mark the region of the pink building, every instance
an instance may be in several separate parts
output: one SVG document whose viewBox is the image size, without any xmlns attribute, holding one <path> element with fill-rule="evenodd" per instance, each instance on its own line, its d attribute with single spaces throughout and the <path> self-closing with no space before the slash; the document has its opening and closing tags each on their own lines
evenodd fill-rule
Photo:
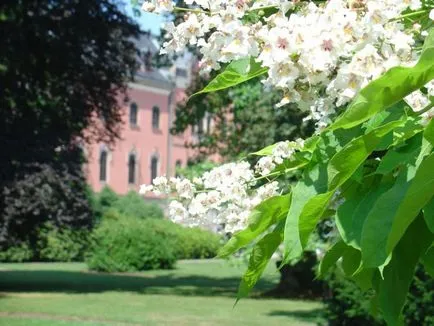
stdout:
<svg viewBox="0 0 434 326">
<path fill-rule="evenodd" d="M 158 50 L 150 36 L 145 34 L 138 42 L 143 64 L 134 81 L 130 82 L 128 94 L 130 101 L 123 108 L 123 125 L 120 140 L 111 148 L 103 143 L 93 144 L 87 148 L 87 154 L 88 164 L 86 168 L 87 178 L 93 190 L 98 192 L 106 185 L 119 194 L 124 194 L 131 190 L 138 190 L 141 184 L 149 184 L 152 179 L 160 175 L 175 176 L 176 167 L 184 167 L 193 153 L 185 147 L 185 142 L 191 140 L 192 135 L 190 131 L 180 136 L 172 136 L 169 131 L 173 121 L 177 102 L 185 98 L 185 89 L 188 85 L 191 78 L 191 60 L 179 60 L 171 69 L 165 70 L 153 69 L 150 65 L 151 55 Z"/>
</svg>

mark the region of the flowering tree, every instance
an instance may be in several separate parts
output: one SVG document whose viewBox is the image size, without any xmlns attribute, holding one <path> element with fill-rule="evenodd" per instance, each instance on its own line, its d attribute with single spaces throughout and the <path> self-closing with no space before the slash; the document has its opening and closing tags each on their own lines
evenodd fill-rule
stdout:
<svg viewBox="0 0 434 326">
<path fill-rule="evenodd" d="M 252 154 L 261 157 L 255 167 L 244 161 L 220 166 L 192 181 L 159 177 L 149 186 L 144 185 L 141 190 L 178 195 L 170 204 L 170 215 L 173 220 L 190 225 L 220 225 L 233 236 L 220 253 L 220 257 L 227 257 L 248 244 L 254 243 L 248 268 L 240 284 L 238 298 L 244 297 L 255 284 L 275 251 L 283 243 L 284 263 L 300 256 L 317 224 L 325 217 L 335 218 L 340 238 L 322 258 L 319 273 L 323 274 L 340 259 L 347 276 L 364 289 L 374 289 L 376 303 L 389 325 L 402 324 L 401 313 L 416 264 L 422 261 L 427 271 L 434 274 L 434 112 L 434 2 L 414 0 L 340 0 L 318 1 L 250 0 L 185 1 L 189 8 L 179 8 L 170 0 L 145 2 L 143 9 L 155 12 L 185 11 L 185 20 L 177 25 L 169 23 L 166 27 L 170 37 L 164 44 L 162 53 L 180 52 L 187 46 L 197 46 L 202 56 L 201 71 L 224 69 L 201 93 L 221 90 L 261 76 L 265 85 L 282 90 L 282 98 L 277 107 L 294 102 L 316 122 L 317 133 L 310 139 L 277 143 Z M 296 185 L 289 187 L 283 180 L 294 172 L 302 175 Z"/>
</svg>

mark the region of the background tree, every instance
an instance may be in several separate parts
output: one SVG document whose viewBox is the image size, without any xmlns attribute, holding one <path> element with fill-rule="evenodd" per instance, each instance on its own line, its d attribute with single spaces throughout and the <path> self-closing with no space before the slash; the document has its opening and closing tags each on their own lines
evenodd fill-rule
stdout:
<svg viewBox="0 0 434 326">
<path fill-rule="evenodd" d="M 32 236 L 37 227 L 47 220 L 57 225 L 89 226 L 93 217 L 89 205 L 84 198 L 86 189 L 81 163 L 83 159 L 79 144 L 92 141 L 113 142 L 119 135 L 121 116 L 119 98 L 125 95 L 126 81 L 132 77 L 136 66 L 136 51 L 132 38 L 138 36 L 139 28 L 122 12 L 116 0 L 76 0 L 54 1 L 49 0 L 17 1 L 7 0 L 0 4 L 0 25 L 2 33 L 2 50 L 0 54 L 0 143 L 2 151 L 0 159 L 0 242 L 3 246 L 12 241 Z"/>
<path fill-rule="evenodd" d="M 172 133 L 176 134 L 184 132 L 187 128 L 192 127 L 198 134 L 197 140 L 187 145 L 197 149 L 201 158 L 217 153 L 228 159 L 235 158 L 257 150 L 264 147 L 268 144 L 286 140 L 291 140 L 301 137 L 307 137 L 314 131 L 311 123 L 303 120 L 306 115 L 295 107 L 287 106 L 283 108 L 275 108 L 279 95 L 277 91 L 265 90 L 260 80 L 256 79 L 221 92 L 204 94 L 199 95 L 179 104 L 176 109 L 176 117 Z M 196 75 L 192 84 L 187 90 L 187 97 L 202 89 L 208 84 L 210 77 Z M 207 129 L 204 125 L 208 123 L 205 118 L 209 116 L 212 122 L 212 129 Z"/>
</svg>

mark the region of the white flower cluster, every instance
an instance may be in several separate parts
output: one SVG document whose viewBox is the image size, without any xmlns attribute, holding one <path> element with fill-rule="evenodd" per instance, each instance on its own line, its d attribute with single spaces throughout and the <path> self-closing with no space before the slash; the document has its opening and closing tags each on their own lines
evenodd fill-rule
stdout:
<svg viewBox="0 0 434 326">
<path fill-rule="evenodd" d="M 271 155 L 262 157 L 257 163 L 255 167 L 255 171 L 262 176 L 269 175 L 276 167 L 278 165 L 283 164 L 284 160 L 290 158 L 294 154 L 296 150 L 300 150 L 304 145 L 304 141 L 300 139 L 293 142 L 288 141 L 276 143 Z"/>
<path fill-rule="evenodd" d="M 317 122 L 318 129 L 324 128 L 330 121 L 330 116 L 334 114 L 336 107 L 342 106 L 349 102 L 361 88 L 393 66 L 412 63 L 416 59 L 412 49 L 414 42 L 412 33 L 416 30 L 407 32 L 401 22 L 395 19 L 408 8 L 414 10 L 421 9 L 421 0 L 328 0 L 319 5 L 309 1 L 259 0 L 228 0 L 198 1 L 188 0 L 184 2 L 194 8 L 185 17 L 185 21 L 177 25 L 170 23 L 165 26 L 171 38 L 164 43 L 162 53 L 182 52 L 188 45 L 194 45 L 198 47 L 203 57 L 201 71 L 207 71 L 221 68 L 220 64 L 247 57 L 253 57 L 265 67 L 269 68 L 268 77 L 264 82 L 282 90 L 284 94 L 279 106 L 295 101 L 302 109 L 311 113 L 309 117 Z M 174 10 L 174 2 L 167 0 L 146 1 L 143 9 L 158 12 Z M 274 6 L 279 10 L 267 18 L 257 19 L 245 19 L 248 15 L 259 14 L 268 6 Z"/>
<path fill-rule="evenodd" d="M 248 162 L 243 161 L 236 163 L 229 163 L 215 168 L 208 172 L 204 173 L 202 177 L 195 178 L 192 183 L 189 179 L 158 177 L 153 180 L 153 185 L 141 185 L 140 193 L 145 194 L 152 191 L 155 195 L 175 195 L 177 199 L 171 201 L 169 205 L 169 217 L 175 222 L 191 226 L 200 226 L 212 229 L 221 228 L 226 233 L 233 233 L 245 228 L 252 209 L 266 199 L 278 194 L 278 182 L 274 181 L 258 187 L 254 172 Z M 294 142 L 281 142 L 277 144 L 270 155 L 261 159 L 271 160 L 275 166 L 268 171 L 270 174 L 276 165 L 281 164 L 303 145 L 302 141 Z M 259 167 L 259 162 L 255 169 L 260 171 L 260 176 L 266 176 L 266 171 Z"/>
</svg>

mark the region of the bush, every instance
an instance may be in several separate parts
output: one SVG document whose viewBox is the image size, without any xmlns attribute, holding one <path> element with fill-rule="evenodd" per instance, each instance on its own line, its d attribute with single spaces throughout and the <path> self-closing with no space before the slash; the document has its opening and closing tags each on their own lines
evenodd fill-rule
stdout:
<svg viewBox="0 0 434 326">
<path fill-rule="evenodd" d="M 92 237 L 92 241 L 87 261 L 88 267 L 92 270 L 106 272 L 128 272 L 158 269 L 168 269 L 173 268 L 176 261 L 176 257 L 174 243 L 152 229 L 147 221 L 133 218 L 123 218 L 119 219 L 104 219 L 102 222 L 95 230 Z"/>
<path fill-rule="evenodd" d="M 378 326 L 386 325 L 379 315 L 376 319 L 370 315 L 370 294 L 362 291 L 356 284 L 344 276 L 342 272 L 337 268 L 328 276 L 327 281 L 329 290 L 324 299 L 325 307 L 325 316 L 329 326 L 344 326 L 348 325 L 355 326 L 363 326 L 367 325 Z M 418 266 L 415 278 L 413 280 L 404 310 L 404 315 L 405 325 L 414 326 L 428 326 L 434 324 L 434 280 L 424 271 L 422 266 Z"/>
<path fill-rule="evenodd" d="M 16 244 L 3 250 L 0 250 L 0 262 L 22 262 L 31 260 L 33 256 L 33 252 L 30 248 L 28 244 L 25 242 L 21 242 L 23 243 Z"/>
<path fill-rule="evenodd" d="M 147 203 L 136 191 L 130 191 L 127 195 L 123 196 L 118 195 L 110 188 L 105 186 L 100 193 L 89 193 L 89 200 L 95 213 L 95 217 L 98 221 L 110 211 L 110 214 L 117 214 L 113 212 L 115 210 L 122 215 L 144 219 L 151 218 L 164 218 L 164 213 L 160 206 L 154 203 Z"/>
<path fill-rule="evenodd" d="M 69 228 L 57 228 L 48 222 L 38 231 L 37 254 L 38 260 L 56 262 L 60 262 L 83 261 L 85 252 L 87 248 L 89 230 L 85 229 L 73 230 Z"/>
<path fill-rule="evenodd" d="M 222 244 L 221 237 L 212 232 L 203 230 L 199 228 L 191 228 L 179 227 L 181 228 L 178 233 L 179 249 L 179 259 L 197 259 L 214 258 Z"/>
<path fill-rule="evenodd" d="M 146 203 L 142 197 L 138 193 L 134 191 L 130 191 L 127 195 L 119 197 L 117 201 L 114 202 L 113 208 L 117 209 L 120 213 L 127 216 L 132 217 L 143 219 L 152 218 L 157 218 L 162 219 L 164 216 L 163 210 L 155 203 Z"/>
<path fill-rule="evenodd" d="M 221 241 L 221 237 L 209 231 L 198 228 L 188 228 L 174 223 L 168 220 L 156 220 L 152 221 L 148 221 L 150 227 L 157 233 L 162 235 L 170 241 L 174 243 L 175 247 L 175 252 L 178 259 L 199 259 L 212 258 L 216 256 L 218 251 L 222 244 Z"/>
</svg>

